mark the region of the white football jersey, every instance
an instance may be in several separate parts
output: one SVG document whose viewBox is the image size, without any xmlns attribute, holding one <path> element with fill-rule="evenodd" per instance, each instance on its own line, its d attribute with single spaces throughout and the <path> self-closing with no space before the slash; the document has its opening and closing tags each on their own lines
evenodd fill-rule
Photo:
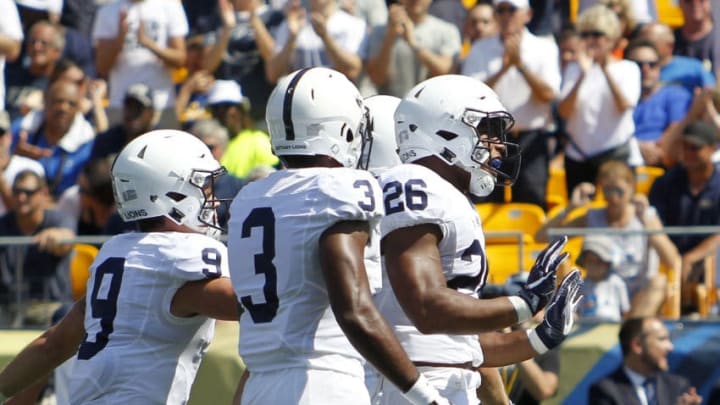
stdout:
<svg viewBox="0 0 720 405">
<path fill-rule="evenodd" d="M 308 168 L 280 171 L 245 186 L 231 204 L 228 243 L 231 276 L 237 297 L 246 310 L 241 316 L 239 351 L 250 372 L 272 371 L 294 367 L 331 370 L 362 376 L 361 358 L 338 325 L 332 311 L 320 265 L 319 240 L 324 231 L 340 221 L 367 221 L 370 229 L 378 227 L 383 213 L 381 194 L 377 182 L 368 172 L 343 168 Z"/>
<path fill-rule="evenodd" d="M 170 311 L 172 300 L 178 288 L 190 281 L 228 276 L 227 249 L 223 244 L 202 234 L 163 232 L 148 233 L 129 233 L 115 236 L 103 245 L 91 267 L 86 297 L 85 326 L 86 336 L 79 349 L 70 382 L 70 400 L 74 404 L 186 404 L 201 360 L 214 334 L 214 320 L 201 316 L 183 318 L 172 315 Z"/>
<path fill-rule="evenodd" d="M 384 195 L 385 216 L 380 224 L 383 237 L 398 229 L 425 224 L 436 224 L 442 233 L 442 239 L 438 245 L 443 271 L 448 287 L 476 298 L 487 277 L 487 262 L 484 248 L 485 244 L 480 219 L 473 205 L 466 196 L 430 169 L 415 164 L 403 164 L 385 171 L 379 178 Z M 417 330 L 398 303 L 387 278 L 376 300 L 380 310 L 392 326 L 411 360 L 451 364 L 472 361 L 475 366 L 482 364 L 482 353 L 476 335 L 444 335 L 440 334 L 424 335 Z"/>
</svg>

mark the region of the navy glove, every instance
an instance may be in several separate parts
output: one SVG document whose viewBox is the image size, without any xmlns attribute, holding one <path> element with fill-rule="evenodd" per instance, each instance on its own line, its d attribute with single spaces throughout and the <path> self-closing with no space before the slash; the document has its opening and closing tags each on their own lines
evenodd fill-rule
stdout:
<svg viewBox="0 0 720 405">
<path fill-rule="evenodd" d="M 557 270 L 560 264 L 568 257 L 568 253 L 559 254 L 564 248 L 567 242 L 567 235 L 550 243 L 538 256 L 534 265 L 530 271 L 527 281 L 519 293 L 517 295 L 526 302 L 532 315 L 536 314 L 547 305 L 551 298 L 556 284 L 557 274 Z"/>
<path fill-rule="evenodd" d="M 562 282 L 551 302 L 547 307 L 543 321 L 533 330 L 528 333 L 530 342 L 534 350 L 540 354 L 558 346 L 570 332 L 574 323 L 574 316 L 578 306 L 582 298 L 581 289 L 583 282 L 580 276 L 579 270 L 574 269 Z"/>
</svg>

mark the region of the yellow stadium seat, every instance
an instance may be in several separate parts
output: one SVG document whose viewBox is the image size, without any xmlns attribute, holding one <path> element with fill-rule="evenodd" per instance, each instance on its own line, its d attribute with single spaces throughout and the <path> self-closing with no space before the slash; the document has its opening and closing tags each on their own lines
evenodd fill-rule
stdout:
<svg viewBox="0 0 720 405">
<path fill-rule="evenodd" d="M 568 201 L 568 196 L 566 186 L 566 176 L 564 168 L 551 167 L 549 173 L 549 177 L 546 189 L 546 201 L 547 209 L 550 210 L 557 206 L 565 206 Z"/>
<path fill-rule="evenodd" d="M 636 193 L 647 195 L 649 192 L 652 185 L 657 178 L 663 175 L 665 171 L 663 168 L 648 166 L 640 166 L 635 169 L 636 185 Z"/>
<path fill-rule="evenodd" d="M 71 261 L 70 264 L 70 277 L 73 295 L 74 299 L 77 300 L 85 295 L 87 281 L 90 275 L 89 269 L 94 259 L 98 252 L 98 248 L 92 245 L 84 244 L 76 244 L 73 248 Z"/>
<path fill-rule="evenodd" d="M 681 274 L 673 268 L 660 263 L 659 271 L 666 276 L 667 283 L 666 298 L 660 310 L 660 314 L 664 317 L 670 319 L 679 319 L 681 312 Z"/>
<path fill-rule="evenodd" d="M 521 271 L 529 271 L 532 267 L 538 255 L 546 245 L 539 243 L 525 243 L 521 244 L 513 243 L 499 243 L 486 245 L 486 251 L 488 258 L 489 273 L 487 283 L 492 284 L 504 284 L 509 277 Z"/>
<path fill-rule="evenodd" d="M 711 309 L 716 300 L 715 273 L 716 275 L 715 256 L 707 256 L 702 263 L 704 282 L 692 282 L 684 283 L 681 288 L 681 293 L 682 307 L 691 306 L 695 306 L 699 314 L 702 318 L 706 318 L 710 313 Z"/>
<path fill-rule="evenodd" d="M 536 205 L 527 203 L 483 203 L 475 206 L 482 220 L 483 229 L 486 233 L 499 232 L 522 232 L 522 243 L 530 243 L 534 242 L 534 236 L 536 232 L 546 221 L 546 215 L 542 208 Z M 517 243 L 519 238 L 511 236 L 503 237 L 486 236 L 486 243 L 490 244 L 497 243 Z"/>
</svg>

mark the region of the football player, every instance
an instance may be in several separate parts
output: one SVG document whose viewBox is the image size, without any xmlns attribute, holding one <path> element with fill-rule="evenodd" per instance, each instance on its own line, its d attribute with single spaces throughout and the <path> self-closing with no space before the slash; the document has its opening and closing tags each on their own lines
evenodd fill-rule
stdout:
<svg viewBox="0 0 720 405">
<path fill-rule="evenodd" d="M 245 310 L 241 317 L 239 350 L 248 370 L 240 401 L 244 404 L 370 404 L 370 397 L 364 384 L 363 356 L 398 387 L 399 394 L 412 404 L 446 403 L 413 366 L 388 325 L 374 306 L 363 259 L 365 249 L 375 246 L 370 239 L 383 214 L 382 197 L 376 181 L 369 172 L 355 169 L 366 167 L 369 146 L 367 110 L 357 89 L 344 75 L 331 69 L 318 67 L 296 71 L 280 81 L 269 97 L 266 116 L 273 149 L 287 168 L 245 186 L 231 204 L 228 238 L 231 276 L 237 297 Z"/>
<path fill-rule="evenodd" d="M 576 270 L 565 278 L 553 298 L 557 268 L 567 255 L 561 253 L 567 238 L 553 242 L 539 255 L 526 283 L 518 296 L 482 300 L 478 297 L 487 276 L 488 266 L 484 250 L 484 238 L 479 217 L 468 196 L 487 196 L 498 183 L 512 184 L 519 168 L 519 146 L 506 142 L 505 135 L 514 122 L 492 90 L 481 82 L 464 76 L 446 75 L 429 79 L 417 85 L 399 104 L 395 112 L 395 128 L 400 157 L 404 164 L 383 171 L 379 178 L 384 195 L 383 203 L 386 215 L 381 222 L 385 274 L 392 288 L 383 288 L 378 295 L 379 309 L 393 326 L 396 334 L 413 362 L 440 391 L 441 395 L 455 404 L 477 404 L 476 388 L 481 384 L 477 368 L 481 365 L 491 367 L 525 360 L 560 344 L 572 325 L 572 313 L 579 300 L 580 275 Z M 545 319 L 538 327 L 526 333 L 522 331 L 505 334 L 486 333 L 527 320 L 549 303 Z M 380 401 L 385 404 L 407 403 L 392 386 L 385 384 Z"/>
<path fill-rule="evenodd" d="M 201 141 L 190 134 L 172 130 L 158 130 L 143 135 L 130 142 L 117 157 L 111 170 L 113 188 L 119 211 L 125 221 L 136 221 L 140 232 L 117 235 L 103 245 L 91 266 L 86 297 L 76 303 L 64 319 L 30 344 L 0 373 L 0 394 L 13 395 L 47 373 L 77 352 L 70 381 L 70 398 L 73 404 L 93 403 L 134 404 L 187 402 L 201 360 L 214 333 L 214 319 L 236 320 L 239 315 L 235 297 L 228 275 L 228 255 L 224 245 L 205 234 L 217 231 L 216 207 L 220 202 L 214 198 L 212 186 L 224 170 Z"/>
</svg>

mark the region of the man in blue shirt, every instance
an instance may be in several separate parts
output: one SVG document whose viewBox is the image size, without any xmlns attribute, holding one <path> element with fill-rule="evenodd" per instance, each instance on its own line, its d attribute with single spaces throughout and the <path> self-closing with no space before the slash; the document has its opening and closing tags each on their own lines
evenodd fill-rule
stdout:
<svg viewBox="0 0 720 405">
<path fill-rule="evenodd" d="M 635 135 L 639 142 L 642 155 L 646 165 L 661 166 L 663 161 L 663 151 L 659 145 L 671 130 L 673 126 L 677 126 L 687 112 L 691 101 L 691 93 L 681 86 L 672 84 L 666 85 L 660 81 L 659 53 L 651 41 L 639 39 L 630 43 L 625 50 L 625 58 L 638 64 L 641 71 L 641 98 L 635 108 L 633 115 L 635 126 Z"/>
</svg>

